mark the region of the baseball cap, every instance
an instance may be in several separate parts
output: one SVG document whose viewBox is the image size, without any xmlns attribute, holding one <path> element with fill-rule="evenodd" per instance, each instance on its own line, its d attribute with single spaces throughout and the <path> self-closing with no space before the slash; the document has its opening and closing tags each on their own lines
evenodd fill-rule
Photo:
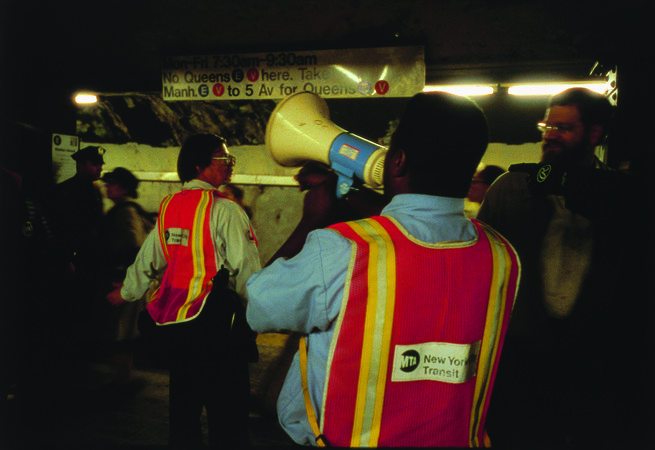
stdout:
<svg viewBox="0 0 655 450">
<path fill-rule="evenodd" d="M 95 164 L 104 164 L 103 156 L 105 152 L 104 148 L 96 146 L 88 146 L 84 148 L 79 150 L 70 156 L 76 161 L 90 161 Z"/>
<path fill-rule="evenodd" d="M 127 189 L 133 191 L 137 189 L 140 180 L 135 176 L 127 169 L 122 167 L 118 167 L 113 170 L 104 174 L 101 178 L 102 181 L 109 182 L 114 182 Z"/>
</svg>

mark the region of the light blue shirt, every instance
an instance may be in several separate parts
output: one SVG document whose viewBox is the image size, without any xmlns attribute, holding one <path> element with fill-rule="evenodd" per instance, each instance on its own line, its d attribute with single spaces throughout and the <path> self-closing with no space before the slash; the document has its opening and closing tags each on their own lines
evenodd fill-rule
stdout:
<svg viewBox="0 0 655 450">
<path fill-rule="evenodd" d="M 319 420 L 329 350 L 333 335 L 335 322 L 341 308 L 352 243 L 334 231 L 322 229 L 311 232 L 301 252 L 291 259 L 280 258 L 268 267 L 255 273 L 249 280 L 246 287 L 249 300 L 246 316 L 251 327 L 259 333 L 286 331 L 292 331 L 308 334 L 308 381 L 311 399 Z M 475 227 L 464 215 L 464 199 L 449 198 L 414 194 L 397 195 L 382 211 L 382 215 L 393 217 L 413 237 L 421 242 L 432 243 L 455 241 L 471 241 L 477 237 Z M 295 442 L 305 445 L 316 445 L 313 433 L 308 421 L 303 398 L 298 354 L 296 353 L 278 400 L 278 414 L 281 425 Z"/>
</svg>

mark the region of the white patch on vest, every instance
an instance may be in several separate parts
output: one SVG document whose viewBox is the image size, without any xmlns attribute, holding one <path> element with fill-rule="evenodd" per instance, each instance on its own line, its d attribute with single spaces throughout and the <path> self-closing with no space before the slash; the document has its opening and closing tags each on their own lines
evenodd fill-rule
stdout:
<svg viewBox="0 0 655 450">
<path fill-rule="evenodd" d="M 481 341 L 470 344 L 460 344 L 431 342 L 412 345 L 397 345 L 395 349 L 392 373 L 392 382 L 399 382 L 425 380 L 437 381 L 456 384 L 463 383 L 476 375 L 477 364 Z"/>
<path fill-rule="evenodd" d="M 167 245 L 181 245 L 185 247 L 189 245 L 189 238 L 190 230 L 186 229 L 178 228 L 170 228 L 165 230 L 165 241 Z"/>
</svg>

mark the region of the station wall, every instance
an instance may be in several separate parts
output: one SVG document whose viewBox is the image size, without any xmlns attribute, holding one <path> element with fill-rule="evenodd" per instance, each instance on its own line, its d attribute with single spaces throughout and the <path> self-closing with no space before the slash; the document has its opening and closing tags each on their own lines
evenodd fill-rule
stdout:
<svg viewBox="0 0 655 450">
<path fill-rule="evenodd" d="M 264 265 L 289 236 L 301 218 L 304 193 L 300 192 L 293 178 L 298 169 L 279 166 L 268 154 L 264 145 L 230 146 L 230 150 L 237 158 L 237 164 L 234 171 L 233 182 L 244 190 L 244 201 L 252 210 L 252 223 L 258 239 L 261 261 Z M 137 143 L 114 144 L 83 142 L 80 146 L 99 145 L 106 149 L 104 171 L 108 172 L 117 167 L 124 167 L 133 172 L 141 181 L 138 191 L 139 195 L 138 200 L 147 211 L 156 212 L 162 199 L 167 195 L 177 192 L 181 187 L 176 171 L 176 164 L 179 147 L 153 147 Z M 481 163 L 488 165 L 498 165 L 505 168 L 516 162 L 538 162 L 540 157 L 540 143 L 527 143 L 519 145 L 511 145 L 499 143 L 490 143 Z M 111 206 L 111 201 L 105 200 L 106 210 Z M 261 178 L 265 178 L 264 184 L 256 181 Z"/>
</svg>

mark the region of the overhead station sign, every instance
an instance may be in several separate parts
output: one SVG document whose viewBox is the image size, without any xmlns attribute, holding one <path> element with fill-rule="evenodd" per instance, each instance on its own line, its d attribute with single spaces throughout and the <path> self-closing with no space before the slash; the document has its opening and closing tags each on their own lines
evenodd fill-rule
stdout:
<svg viewBox="0 0 655 450">
<path fill-rule="evenodd" d="M 425 81 L 424 50 L 422 46 L 357 49 L 221 55 L 170 57 L 164 58 L 162 78 L 164 101 L 270 99 L 283 99 L 294 93 L 308 91 L 326 98 L 407 97 L 411 97 L 423 89 Z"/>
</svg>

